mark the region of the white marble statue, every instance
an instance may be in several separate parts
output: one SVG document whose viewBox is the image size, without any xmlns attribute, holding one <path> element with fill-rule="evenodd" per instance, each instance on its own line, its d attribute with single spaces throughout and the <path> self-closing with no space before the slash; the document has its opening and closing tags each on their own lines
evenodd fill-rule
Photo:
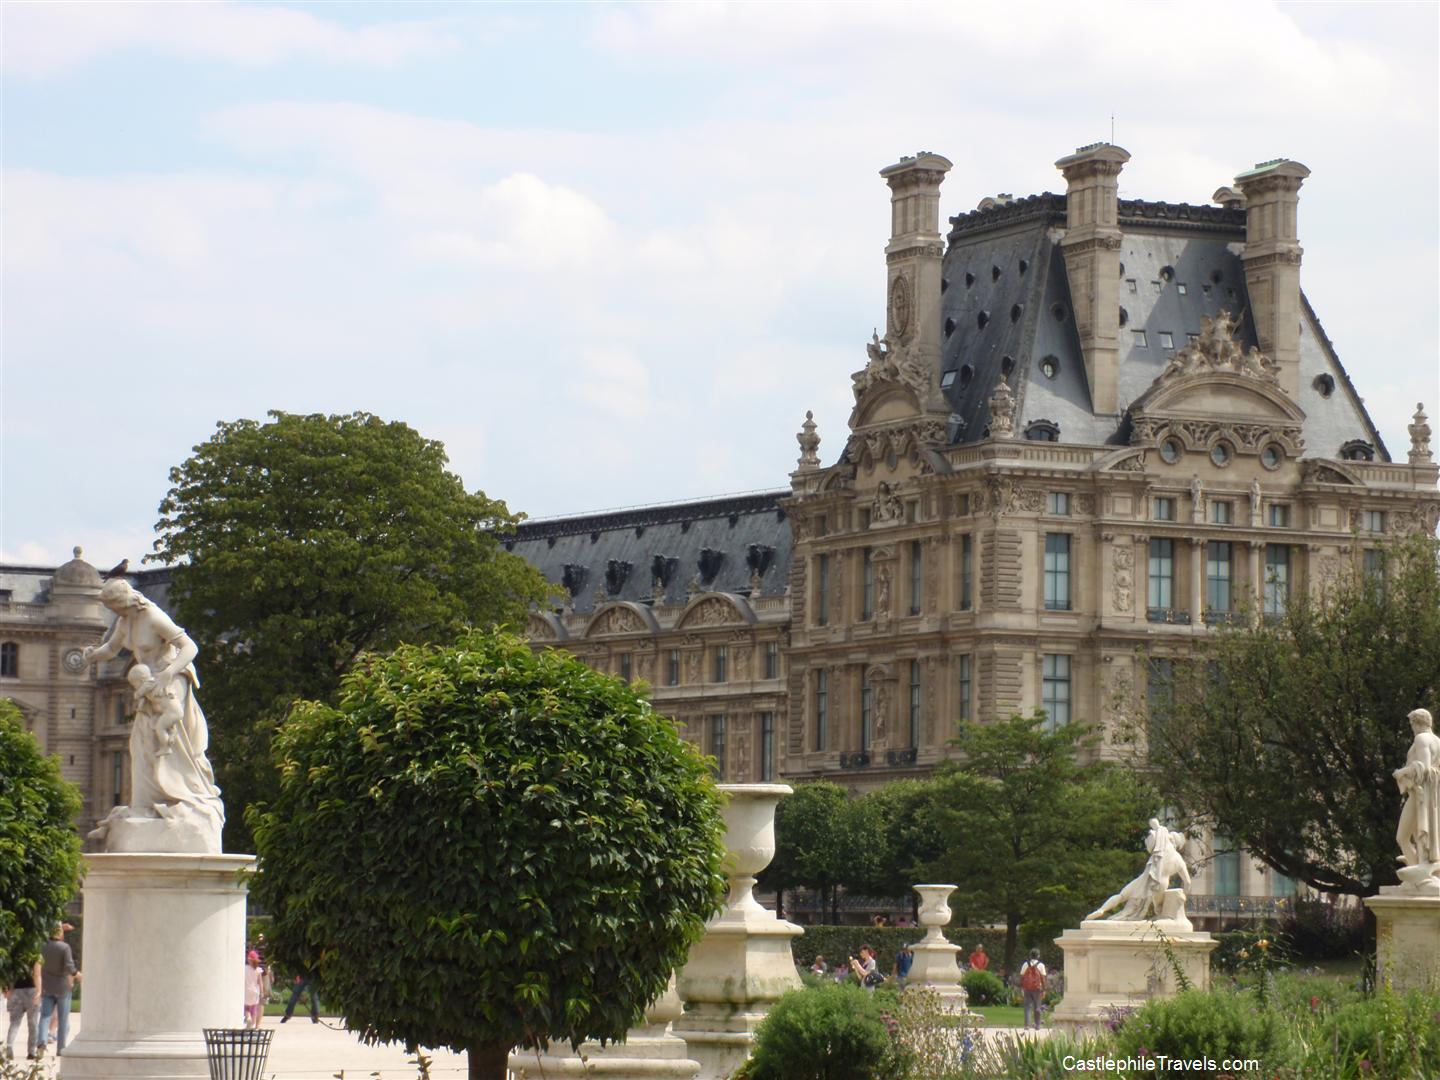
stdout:
<svg viewBox="0 0 1440 1080">
<path fill-rule="evenodd" d="M 108 660 L 127 648 L 136 660 L 126 677 L 134 690 L 135 711 L 130 740 L 131 791 L 129 805 L 116 807 L 89 836 L 102 842 L 106 852 L 159 852 L 220 853 L 224 810 L 207 756 L 208 730 L 195 692 L 199 682 L 193 663 L 198 650 L 193 640 L 162 611 L 122 579 L 112 579 L 101 590 L 100 599 L 117 617 L 101 645 L 84 650 L 85 664 Z"/>
<path fill-rule="evenodd" d="M 1149 822 L 1150 830 L 1146 840 L 1146 848 L 1149 854 L 1145 867 L 1137 877 L 1087 917 L 1092 920 L 1105 918 L 1107 912 L 1120 908 L 1110 918 L 1119 921 L 1142 921 L 1150 918 L 1165 919 L 1184 919 L 1185 894 L 1182 889 L 1169 889 L 1171 877 L 1179 877 L 1183 887 L 1188 888 L 1192 880 L 1182 852 L 1187 839 L 1183 833 L 1171 830 L 1152 817 Z"/>
<path fill-rule="evenodd" d="M 1397 840 L 1402 853 L 1400 857 L 1405 866 L 1398 872 L 1403 884 L 1416 884 L 1427 879 L 1440 878 L 1440 737 L 1433 732 L 1433 717 L 1427 709 L 1415 709 L 1408 716 L 1414 735 L 1404 766 L 1393 771 L 1393 775 L 1405 800 L 1397 832 Z"/>
</svg>

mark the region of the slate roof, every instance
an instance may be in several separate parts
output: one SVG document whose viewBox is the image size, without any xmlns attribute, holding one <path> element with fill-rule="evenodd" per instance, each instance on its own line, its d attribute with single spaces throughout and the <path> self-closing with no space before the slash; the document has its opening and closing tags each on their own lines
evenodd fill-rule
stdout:
<svg viewBox="0 0 1440 1080">
<path fill-rule="evenodd" d="M 596 587 L 604 587 L 607 599 L 676 604 L 686 602 L 690 583 L 699 573 L 704 590 L 748 595 L 753 567 L 763 567 L 761 596 L 781 595 L 787 587 L 792 546 L 791 529 L 778 501 L 792 494 L 786 489 L 765 493 L 709 499 L 523 523 L 505 546 L 537 567 L 547 579 L 567 589 L 576 611 L 594 611 Z M 667 577 L 662 599 L 651 594 L 658 559 L 661 576 Z"/>
<path fill-rule="evenodd" d="M 987 398 L 1003 373 L 1017 396 L 1017 433 L 1042 420 L 1057 426 L 1060 441 L 1097 445 L 1127 443 L 1129 430 L 1121 418 L 1093 413 L 1057 230 L 1065 227 L 1065 195 L 1043 193 L 952 218 L 943 268 L 941 384 L 953 411 L 950 439 L 958 443 L 982 440 L 988 424 Z M 1200 319 L 1226 309 L 1241 319 L 1240 336 L 1246 348 L 1256 343 L 1240 254 L 1246 234 L 1243 210 L 1121 199 L 1118 218 L 1123 234 L 1119 296 L 1122 318 L 1118 388 L 1121 413 L 1159 377 L 1173 352 L 1200 330 Z M 1334 457 L 1343 443 L 1356 438 L 1376 446 L 1378 459 L 1390 460 L 1360 400 L 1307 303 L 1301 330 L 1300 406 L 1308 413 L 1304 431 L 1307 455 Z M 1333 395 L 1323 397 L 1313 384 L 1317 376 L 1328 373 L 1338 386 Z M 1046 357 L 1053 360 L 1053 378 L 1041 370 Z"/>
</svg>

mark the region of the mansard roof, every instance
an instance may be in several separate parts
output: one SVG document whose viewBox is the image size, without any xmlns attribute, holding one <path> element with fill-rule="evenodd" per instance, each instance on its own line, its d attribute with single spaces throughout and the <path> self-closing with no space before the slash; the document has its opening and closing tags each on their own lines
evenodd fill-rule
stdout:
<svg viewBox="0 0 1440 1080">
<path fill-rule="evenodd" d="M 781 595 L 787 587 L 792 544 L 790 525 L 778 502 L 792 493 L 788 490 L 681 502 L 522 523 L 505 547 L 535 565 L 550 581 L 564 588 L 575 611 L 593 611 L 598 588 L 606 603 L 615 600 L 670 604 L 685 603 L 697 576 L 704 591 L 751 596 L 752 576 L 759 570 L 762 596 Z M 664 585 L 658 594 L 653 587 L 658 576 Z"/>
</svg>

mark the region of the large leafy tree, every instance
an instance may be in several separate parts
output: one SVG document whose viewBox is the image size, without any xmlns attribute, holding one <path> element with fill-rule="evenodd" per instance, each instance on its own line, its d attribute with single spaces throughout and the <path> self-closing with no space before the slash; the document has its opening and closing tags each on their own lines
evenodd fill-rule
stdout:
<svg viewBox="0 0 1440 1080">
<path fill-rule="evenodd" d="M 1211 635 L 1193 663 L 1176 667 L 1172 702 L 1149 715 L 1149 754 L 1163 792 L 1178 808 L 1208 822 L 1278 870 L 1322 890 L 1364 896 L 1396 880 L 1398 849 L 1394 838 L 1401 800 L 1391 772 L 1403 762 L 1412 734 L 1405 717 L 1414 708 L 1440 706 L 1440 578 L 1435 541 L 1418 536 L 1382 552 L 1383 566 L 1332 581 L 1317 595 L 1297 592 L 1280 618 L 1251 621 Z"/>
<path fill-rule="evenodd" d="M 792 795 L 779 801 L 775 823 L 776 855 L 758 878 L 762 887 L 776 889 L 783 901 L 784 889 L 802 887 L 817 890 L 822 908 L 828 904 L 833 908 L 838 902 L 837 886 L 843 881 L 853 846 L 851 803 L 844 789 L 828 780 L 797 784 Z"/>
<path fill-rule="evenodd" d="M 43 756 L 33 735 L 28 732 L 15 702 L 0 698 L 0 986 L 9 986 L 33 963 L 52 928 L 79 887 L 81 843 L 73 824 L 82 802 L 78 789 L 62 777 L 57 758 Z"/>
<path fill-rule="evenodd" d="M 294 699 L 330 700 L 361 653 L 451 637 L 463 626 L 515 621 L 548 591 L 542 575 L 502 547 L 503 534 L 520 519 L 498 501 L 466 491 L 460 478 L 446 470 L 444 447 L 406 426 L 363 413 L 333 416 L 272 413 L 266 423 L 245 419 L 225 423 L 169 476 L 173 486 L 161 504 L 160 537 L 151 560 L 176 564 L 171 596 L 177 620 L 197 642 L 219 778 L 229 809 L 225 842 L 230 851 L 248 848 L 241 807 L 271 794 L 264 766 L 274 725 Z"/>
<path fill-rule="evenodd" d="M 929 879 L 959 885 L 949 902 L 960 917 L 1006 924 L 1003 968 L 1012 970 L 1021 924 L 1057 929 L 1074 922 L 1140 869 L 1145 821 L 1156 812 L 1160 800 L 1147 781 L 1130 770 L 1105 761 L 1082 761 L 1093 742 L 1083 725 L 1066 725 L 1048 731 L 1043 714 L 961 725 L 956 741 L 960 761 L 940 769 L 931 783 L 929 817 L 943 852 L 927 866 Z"/>
<path fill-rule="evenodd" d="M 682 963 L 725 893 L 719 796 L 705 760 L 629 685 L 593 671 L 566 652 L 534 653 L 524 641 L 502 632 L 471 631 L 450 647 L 406 646 L 366 661 L 344 679 L 338 705 L 298 702 L 274 740 L 280 787 L 271 806 L 250 811 L 261 867 L 254 891 L 274 915 L 272 949 L 282 965 L 315 972 L 324 993 L 366 1039 L 468 1051 L 471 1080 L 502 1080 L 510 1047 L 622 1037 Z"/>
<path fill-rule="evenodd" d="M 930 800 L 930 786 L 923 781 L 899 780 L 861 795 L 851 805 L 852 833 L 856 840 L 841 880 L 846 887 L 873 897 L 908 897 L 917 914 L 918 896 L 912 891 L 924 868 L 942 853 L 943 845 L 926 813 Z"/>
</svg>

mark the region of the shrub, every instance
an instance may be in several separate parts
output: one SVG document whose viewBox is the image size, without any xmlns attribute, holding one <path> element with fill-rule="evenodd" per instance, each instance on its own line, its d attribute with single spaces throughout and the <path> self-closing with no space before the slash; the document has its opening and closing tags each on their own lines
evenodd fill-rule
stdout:
<svg viewBox="0 0 1440 1080">
<path fill-rule="evenodd" d="M 1314 899 L 1298 900 L 1280 923 L 1279 932 L 1292 954 L 1297 958 L 1310 960 L 1344 958 L 1366 951 L 1363 910 L 1357 905 L 1337 905 Z"/>
<path fill-rule="evenodd" d="M 1219 1061 L 1239 1058 L 1258 1059 L 1268 1071 L 1285 1064 L 1289 1056 L 1289 1039 L 1281 1016 L 1273 1010 L 1257 1008 L 1253 997 L 1222 991 L 1187 991 L 1172 999 L 1150 1001 L 1122 1024 L 1113 1036 L 1120 1056 L 1164 1055 L 1188 1059 L 1209 1058 Z M 1149 1077 L 1162 1074 L 1144 1071 L 1126 1075 Z"/>
<path fill-rule="evenodd" d="M 880 998 L 856 986 L 836 984 L 813 986 L 789 992 L 777 1002 L 757 1030 L 753 1054 L 739 1075 L 747 1080 L 897 1080 L 904 1075 L 904 1067 L 887 1023 L 893 1024 L 885 1008 L 893 999 Z"/>
<path fill-rule="evenodd" d="M 1440 995 L 1414 992 L 1404 996 L 1383 990 L 1371 999 L 1346 1004 L 1321 1020 L 1305 1055 L 1305 1065 L 1315 1070 L 1314 1074 L 1342 1080 L 1407 1080 L 1411 1078 L 1440 1076 Z"/>
<path fill-rule="evenodd" d="M 996 1005 L 1005 1004 L 1009 999 L 1009 992 L 1003 981 L 996 975 L 987 970 L 972 970 L 962 975 L 961 982 L 967 994 L 971 1005 Z"/>
<path fill-rule="evenodd" d="M 924 927 L 911 928 L 820 925 L 805 926 L 803 936 L 793 940 L 793 955 L 797 965 L 808 968 L 817 953 L 824 956 L 832 967 L 850 955 L 858 955 L 860 944 L 869 943 L 875 947 L 882 971 L 890 972 L 896 954 L 903 944 L 916 944 L 924 935 Z M 998 970 L 1002 962 L 1005 934 L 1004 929 L 976 928 L 949 926 L 944 931 L 947 940 L 961 948 L 960 959 L 966 959 L 977 943 L 983 943 L 990 958 L 991 970 Z M 1022 933 L 1021 946 L 1040 948 L 1042 960 L 1053 974 L 1063 968 L 1063 954 L 1053 940 L 1026 940 Z M 1022 961 L 1025 953 L 1017 950 L 1016 963 Z"/>
</svg>

